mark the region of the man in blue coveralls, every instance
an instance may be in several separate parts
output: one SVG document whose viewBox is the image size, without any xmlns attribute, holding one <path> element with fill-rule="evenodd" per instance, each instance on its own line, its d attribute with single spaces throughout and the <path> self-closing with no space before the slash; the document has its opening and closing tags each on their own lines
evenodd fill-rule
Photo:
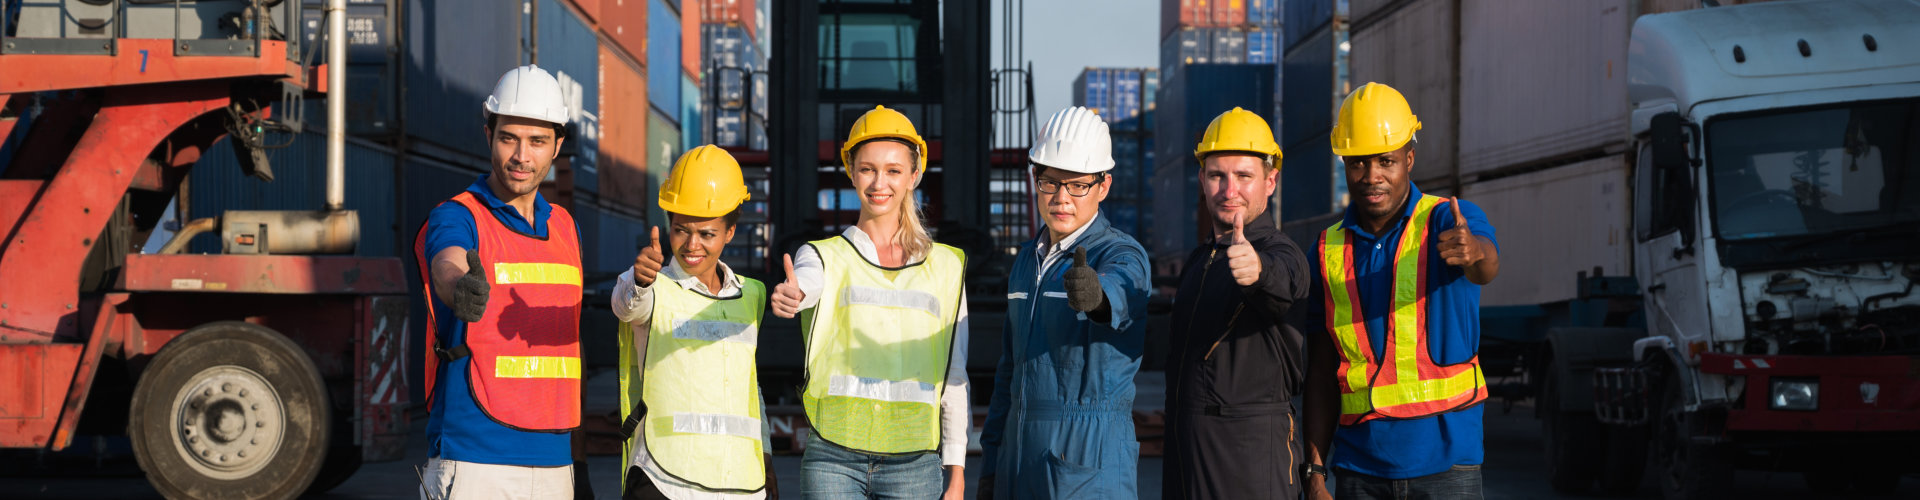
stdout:
<svg viewBox="0 0 1920 500">
<path fill-rule="evenodd" d="M 1308 463 L 1303 466 L 1310 498 L 1327 498 L 1327 463 L 1338 481 L 1331 494 L 1339 498 L 1481 498 L 1482 418 L 1487 389 L 1478 361 L 1480 288 L 1498 275 L 1499 258 L 1494 229 L 1481 209 L 1471 203 L 1424 194 L 1408 181 L 1415 161 L 1414 133 L 1421 127 L 1401 93 L 1382 84 L 1369 83 L 1355 90 L 1344 102 L 1331 135 L 1334 152 L 1343 158 L 1352 200 L 1343 220 L 1326 229 L 1308 252 L 1315 276 L 1314 303 L 1302 328 L 1311 342 L 1307 410 Z"/>
<path fill-rule="evenodd" d="M 1137 498 L 1138 445 L 1131 417 L 1135 378 L 1143 351 L 1147 300 L 1151 292 L 1147 254 L 1136 240 L 1113 227 L 1098 211 L 1114 180 L 1106 173 L 1114 167 L 1107 125 L 1089 109 L 1073 106 L 1052 116 L 1030 152 L 1035 186 L 1047 229 L 1020 248 L 1009 280 L 1008 317 L 987 420 L 980 436 L 986 465 L 976 498 Z"/>
</svg>

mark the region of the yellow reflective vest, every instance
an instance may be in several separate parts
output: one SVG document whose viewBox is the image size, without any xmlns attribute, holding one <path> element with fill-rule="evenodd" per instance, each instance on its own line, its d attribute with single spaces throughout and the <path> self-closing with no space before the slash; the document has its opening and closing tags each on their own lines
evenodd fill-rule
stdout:
<svg viewBox="0 0 1920 500">
<path fill-rule="evenodd" d="M 756 365 L 758 330 L 767 295 L 762 282 L 742 277 L 741 293 L 732 297 L 714 297 L 690 290 L 663 276 L 651 285 L 654 301 L 644 359 L 636 359 L 631 325 L 623 322 L 620 330 L 621 368 L 620 375 L 622 419 L 628 418 L 638 397 L 648 405 L 638 430 L 623 446 L 623 456 L 630 459 L 637 439 L 642 439 L 652 458 L 667 475 L 713 492 L 752 493 L 764 488 L 766 476 L 762 438 L 761 403 Z M 639 388 L 633 384 L 636 372 L 642 375 Z"/>
<path fill-rule="evenodd" d="M 824 262 L 824 285 L 817 305 L 803 313 L 802 323 L 807 345 L 807 380 L 802 399 L 814 430 L 823 439 L 843 447 L 875 454 L 904 454 L 937 450 L 940 436 L 939 406 L 953 346 L 954 330 L 964 286 L 964 253 L 947 245 L 935 245 L 922 262 L 892 269 L 867 261 L 844 236 L 810 243 Z"/>
<path fill-rule="evenodd" d="M 1484 401 L 1489 396 L 1477 356 L 1463 363 L 1442 366 L 1433 362 L 1427 343 L 1427 242 L 1434 208 L 1446 199 L 1425 194 L 1418 200 L 1394 252 L 1393 269 L 1392 311 L 1387 319 L 1385 359 L 1375 359 L 1361 308 L 1354 267 L 1351 237 L 1339 222 L 1324 231 L 1319 246 L 1326 295 L 1327 329 L 1337 346 L 1340 362 L 1337 368 L 1342 425 L 1351 425 L 1379 418 L 1412 419 L 1465 409 Z"/>
</svg>

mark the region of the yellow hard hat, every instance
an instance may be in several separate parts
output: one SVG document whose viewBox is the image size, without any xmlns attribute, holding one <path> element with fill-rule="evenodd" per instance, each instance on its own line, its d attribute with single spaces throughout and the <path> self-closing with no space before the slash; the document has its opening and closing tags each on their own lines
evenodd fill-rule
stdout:
<svg viewBox="0 0 1920 500">
<path fill-rule="evenodd" d="M 1247 152 L 1272 156 L 1275 170 L 1279 168 L 1282 153 L 1267 122 L 1255 113 L 1236 107 L 1216 117 L 1207 128 L 1194 153 L 1197 159 L 1203 160 L 1208 154 L 1225 151 Z"/>
<path fill-rule="evenodd" d="M 1421 125 L 1404 96 L 1398 91 L 1384 84 L 1369 82 L 1354 91 L 1344 100 L 1331 133 L 1332 152 L 1342 157 L 1376 155 L 1396 150 L 1407 144 Z"/>
<path fill-rule="evenodd" d="M 841 149 L 842 168 L 851 178 L 851 154 L 853 149 L 864 141 L 879 138 L 899 138 L 915 145 L 919 171 L 924 172 L 928 161 L 927 146 L 907 117 L 897 111 L 877 105 L 874 109 L 863 114 L 852 126 L 847 139 Z"/>
<path fill-rule="evenodd" d="M 714 145 L 703 145 L 685 153 L 675 163 L 659 191 L 658 204 L 663 210 L 695 217 L 718 217 L 728 214 L 750 198 L 740 165 L 728 152 Z"/>
</svg>

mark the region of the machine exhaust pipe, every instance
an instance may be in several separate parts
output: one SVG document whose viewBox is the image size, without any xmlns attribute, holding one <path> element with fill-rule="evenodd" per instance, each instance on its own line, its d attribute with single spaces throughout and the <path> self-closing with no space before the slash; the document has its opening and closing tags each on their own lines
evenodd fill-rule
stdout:
<svg viewBox="0 0 1920 500">
<path fill-rule="evenodd" d="M 340 211 L 344 205 L 344 159 L 346 86 L 346 0 L 327 0 L 325 8 L 327 35 L 326 63 L 328 67 L 326 105 L 327 113 L 325 211 Z"/>
</svg>

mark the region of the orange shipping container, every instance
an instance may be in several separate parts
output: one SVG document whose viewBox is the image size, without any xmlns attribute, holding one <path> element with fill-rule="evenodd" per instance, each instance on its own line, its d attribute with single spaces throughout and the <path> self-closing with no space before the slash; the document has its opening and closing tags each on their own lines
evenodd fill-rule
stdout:
<svg viewBox="0 0 1920 500">
<path fill-rule="evenodd" d="M 602 0 L 571 0 L 570 2 L 576 9 L 582 13 L 584 18 L 590 23 L 598 21 L 599 19 Z"/>
<path fill-rule="evenodd" d="M 599 53 L 601 72 L 600 92 L 601 134 L 598 159 L 600 194 L 603 204 L 627 206 L 643 211 L 653 204 L 646 195 L 649 181 L 647 174 L 647 131 L 649 110 L 646 75 L 637 63 L 602 44 Z"/>
<path fill-rule="evenodd" d="M 647 64 L 648 2 L 658 0 L 600 0 L 599 17 L 599 29 L 629 56 L 643 67 Z"/>
<path fill-rule="evenodd" d="M 702 22 L 708 24 L 730 24 L 743 26 L 751 39 L 758 40 L 757 30 L 758 26 L 756 11 L 757 2 L 753 0 L 697 0 L 702 3 L 701 14 Z"/>
<path fill-rule="evenodd" d="M 681 62 L 684 71 L 693 81 L 697 86 L 701 81 L 701 57 L 700 18 L 699 13 L 705 0 L 681 0 Z M 692 99 L 696 96 L 683 96 L 683 99 Z"/>
</svg>

